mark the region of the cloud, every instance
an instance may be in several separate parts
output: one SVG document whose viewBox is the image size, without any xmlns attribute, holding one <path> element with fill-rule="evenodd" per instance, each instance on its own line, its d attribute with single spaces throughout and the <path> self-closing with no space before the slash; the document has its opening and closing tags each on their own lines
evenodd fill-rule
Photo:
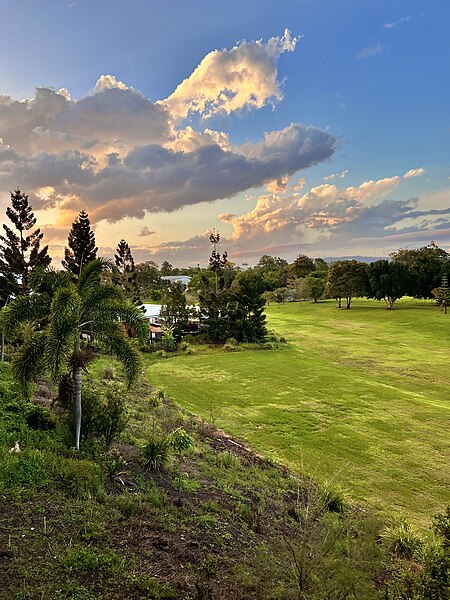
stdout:
<svg viewBox="0 0 450 600">
<path fill-rule="evenodd" d="M 143 226 L 145 227 L 142 227 L 140 233 L 137 235 L 140 237 L 145 237 L 150 236 L 155 234 L 155 231 L 150 231 L 148 227 L 147 226 Z"/>
<path fill-rule="evenodd" d="M 408 171 L 404 173 L 403 177 L 405 178 L 409 178 L 421 176 L 426 172 L 426 170 L 423 166 L 419 168 L 411 169 Z"/>
<path fill-rule="evenodd" d="M 270 38 L 266 44 L 260 40 L 252 42 L 242 41 L 230 50 L 214 50 L 205 57 L 191 75 L 182 82 L 171 95 L 162 102 L 176 120 L 182 119 L 193 113 L 197 113 L 203 117 L 208 118 L 220 112 L 227 114 L 246 108 L 258 109 L 268 104 L 274 104 L 282 99 L 281 85 L 277 78 L 277 59 L 283 52 L 291 52 L 295 49 L 298 38 L 293 37 L 287 28 L 282 36 Z"/>
<path fill-rule="evenodd" d="M 231 261 L 244 258 L 256 261 L 263 253 L 278 254 L 291 259 L 300 252 L 315 256 L 326 256 L 338 249 L 345 249 L 346 253 L 367 252 L 367 245 L 393 250 L 402 241 L 419 244 L 428 243 L 432 239 L 440 239 L 448 244 L 450 232 L 450 199 L 448 194 L 441 194 L 444 207 L 439 209 L 422 208 L 425 202 L 418 198 L 396 200 L 388 197 L 402 180 L 398 175 L 377 180 L 366 181 L 357 186 L 338 188 L 334 185 L 324 184 L 313 188 L 301 196 L 297 194 L 288 195 L 265 194 L 257 198 L 253 209 L 244 214 L 223 213 L 217 217 L 220 222 L 234 227 L 231 237 L 221 239 L 222 247 L 228 251 Z M 204 262 L 208 255 L 208 246 L 200 235 L 184 241 L 170 242 L 151 248 L 159 260 L 169 259 L 176 264 L 184 262 Z"/>
<path fill-rule="evenodd" d="M 344 178 L 347 176 L 348 172 L 348 170 L 343 170 L 342 172 L 338 173 L 333 173 L 328 176 L 323 177 L 323 180 L 326 181 L 332 180 L 338 178 Z"/>
<path fill-rule="evenodd" d="M 174 151 L 157 144 L 137 146 L 122 157 L 116 153 L 108 155 L 106 165 L 100 165 L 91 154 L 77 150 L 63 150 L 59 153 L 39 152 L 30 155 L 20 154 L 8 147 L 0 147 L 0 188 L 12 189 L 20 180 L 22 188 L 28 191 L 51 186 L 55 192 L 46 200 L 42 200 L 42 208 L 64 207 L 69 203 L 77 208 L 86 207 L 94 220 L 116 221 L 128 216 L 142 218 L 147 212 L 170 212 L 189 205 L 232 197 L 241 192 L 264 185 L 272 180 L 285 177 L 329 158 L 336 148 L 336 140 L 327 133 L 312 127 L 293 124 L 283 130 L 266 133 L 263 141 L 233 147 L 233 151 L 226 151 L 216 144 L 202 146 L 191 152 Z"/>
<path fill-rule="evenodd" d="M 366 59 L 383 53 L 386 52 L 386 48 L 384 47 L 379 43 L 375 44 L 377 45 L 371 47 L 367 47 L 358 52 L 356 56 L 359 59 Z"/>
<path fill-rule="evenodd" d="M 397 21 L 388 22 L 384 23 L 383 28 L 386 29 L 392 29 L 398 25 L 409 21 L 413 18 L 412 17 L 411 15 L 407 15 L 409 16 L 402 17 Z"/>
<path fill-rule="evenodd" d="M 242 192 L 266 185 L 276 193 L 287 190 L 289 179 L 293 174 L 330 158 L 337 147 L 337 140 L 327 132 L 314 127 L 293 123 L 278 131 L 269 131 L 258 141 L 239 145 L 232 142 L 226 132 L 189 125 L 175 127 L 175 121 L 193 111 L 204 117 L 220 112 L 228 113 L 243 108 L 258 108 L 282 99 L 281 83 L 277 78 L 277 60 L 282 53 L 294 50 L 297 40 L 286 30 L 283 36 L 270 38 L 267 42 L 242 42 L 230 50 L 215 51 L 207 55 L 191 76 L 186 80 L 164 101 L 155 102 L 110 74 L 100 76 L 90 93 L 81 99 L 73 99 L 67 89 L 37 88 L 33 98 L 17 101 L 8 96 L 0 96 L 0 189 L 6 192 L 19 184 L 27 192 L 38 210 L 76 211 L 86 207 L 94 223 L 102 220 L 115 221 L 128 217 L 143 218 L 148 212 L 169 212 L 198 203 L 230 198 Z"/>
</svg>

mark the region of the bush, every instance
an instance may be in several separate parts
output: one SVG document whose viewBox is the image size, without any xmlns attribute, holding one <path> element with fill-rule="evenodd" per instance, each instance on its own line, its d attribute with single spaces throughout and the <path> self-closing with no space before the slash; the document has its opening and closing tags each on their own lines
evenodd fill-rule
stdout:
<svg viewBox="0 0 450 600">
<path fill-rule="evenodd" d="M 143 449 L 143 463 L 145 467 L 153 471 L 159 471 L 163 470 L 167 463 L 170 455 L 170 444 L 168 439 L 164 436 L 153 434 Z"/>
<path fill-rule="evenodd" d="M 28 427 L 34 430 L 52 430 L 56 428 L 56 421 L 53 414 L 47 409 L 39 405 L 35 405 L 30 408 L 26 417 L 26 420 Z"/>
<path fill-rule="evenodd" d="M 323 507 L 327 510 L 331 512 L 339 513 L 343 513 L 348 503 L 348 495 L 346 491 L 339 486 L 335 486 L 329 483 L 324 486 L 322 493 L 322 499 Z"/>
<path fill-rule="evenodd" d="M 66 459 L 61 462 L 58 478 L 60 486 L 67 494 L 74 498 L 81 499 L 102 498 L 104 493 L 100 468 L 95 462 L 84 460 Z"/>
<path fill-rule="evenodd" d="M 179 427 L 173 431 L 169 435 L 167 439 L 171 447 L 174 452 L 182 452 L 194 448 L 194 441 L 193 437 L 186 432 L 184 428 Z"/>
<path fill-rule="evenodd" d="M 113 441 L 124 431 L 127 421 L 125 391 L 123 385 L 117 382 L 112 382 L 99 386 L 88 382 L 83 386 L 82 399 L 82 410 L 81 439 L 84 441 L 94 438 L 100 438 L 107 450 Z"/>
<path fill-rule="evenodd" d="M 418 532 L 411 524 L 403 520 L 390 526 L 385 527 L 380 536 L 382 542 L 386 549 L 393 554 L 401 558 L 408 559 L 412 558 L 423 546 L 423 541 Z"/>
</svg>

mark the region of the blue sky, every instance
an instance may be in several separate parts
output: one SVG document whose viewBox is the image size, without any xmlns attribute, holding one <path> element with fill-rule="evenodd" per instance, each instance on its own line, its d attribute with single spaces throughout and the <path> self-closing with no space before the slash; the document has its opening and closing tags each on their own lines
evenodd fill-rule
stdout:
<svg viewBox="0 0 450 600">
<path fill-rule="evenodd" d="M 1 13 L 0 128 L 0 204 L 6 207 L 10 189 L 17 186 L 28 192 L 55 256 L 61 255 L 70 224 L 80 208 L 87 208 L 95 225 L 98 243 L 107 254 L 123 236 L 130 243 L 138 260 L 170 260 L 177 265 L 203 263 L 209 253 L 205 232 L 213 226 L 222 232 L 223 242 L 236 262 L 255 262 L 264 252 L 292 259 L 301 251 L 314 256 L 364 254 L 381 256 L 399 247 L 415 247 L 433 240 L 450 251 L 449 132 L 448 112 L 450 93 L 448 28 L 450 5 L 442 0 L 349 0 L 212 2 L 76 1 L 2 0 Z M 35 87 L 45 90 L 35 96 Z"/>
</svg>

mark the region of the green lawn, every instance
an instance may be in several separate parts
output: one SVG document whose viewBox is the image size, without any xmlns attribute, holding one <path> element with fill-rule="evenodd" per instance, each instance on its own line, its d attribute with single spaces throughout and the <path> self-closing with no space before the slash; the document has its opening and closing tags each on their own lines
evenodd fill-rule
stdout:
<svg viewBox="0 0 450 600">
<path fill-rule="evenodd" d="M 399 302 L 395 310 L 388 312 L 380 302 L 354 301 L 351 311 L 338 310 L 334 302 L 271 305 L 267 310 L 269 327 L 288 338 L 290 348 L 273 351 L 251 351 L 180 356 L 151 363 L 148 375 L 154 384 L 165 388 L 179 404 L 209 420 L 234 436 L 247 441 L 258 452 L 286 465 L 295 472 L 309 474 L 319 481 L 332 480 L 346 487 L 355 501 L 363 502 L 386 514 L 405 515 L 424 527 L 450 497 L 450 315 L 446 316 L 430 302 L 409 301 Z"/>
</svg>

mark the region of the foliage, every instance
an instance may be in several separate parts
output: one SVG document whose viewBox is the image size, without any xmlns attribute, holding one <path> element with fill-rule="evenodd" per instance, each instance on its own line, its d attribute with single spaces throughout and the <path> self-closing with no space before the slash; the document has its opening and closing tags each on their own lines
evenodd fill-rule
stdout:
<svg viewBox="0 0 450 600">
<path fill-rule="evenodd" d="M 84 383 L 82 397 L 82 413 L 83 417 L 81 429 L 81 438 L 84 442 L 94 438 L 101 440 L 106 450 L 107 450 L 115 439 L 117 439 L 124 430 L 127 423 L 126 404 L 126 397 L 125 390 L 122 383 L 116 382 L 104 382 L 100 385 L 89 381 Z"/>
<path fill-rule="evenodd" d="M 447 309 L 450 305 L 450 288 L 449 288 L 447 275 L 444 275 L 442 278 L 441 286 L 433 290 L 433 293 L 436 298 L 436 302 L 438 306 L 440 306 L 444 309 L 444 313 L 447 314 Z"/>
<path fill-rule="evenodd" d="M 132 254 L 131 249 L 125 240 L 122 239 L 118 244 L 114 258 L 115 262 L 115 268 L 113 272 L 113 282 L 121 286 L 125 293 L 126 297 L 138 306 L 140 306 L 141 302 L 138 287 L 134 260 Z"/>
<path fill-rule="evenodd" d="M 179 427 L 170 433 L 168 437 L 169 444 L 173 451 L 177 453 L 192 449 L 194 446 L 194 440 L 192 436 L 188 434 L 184 428 Z"/>
<path fill-rule="evenodd" d="M 390 255 L 393 261 L 402 263 L 408 266 L 411 270 L 414 276 L 414 296 L 422 298 L 433 298 L 432 290 L 439 285 L 441 278 L 444 273 L 450 276 L 450 256 L 446 251 L 439 247 L 433 242 L 428 245 L 414 250 L 402 249 L 398 250 Z"/>
<path fill-rule="evenodd" d="M 8 295 L 29 294 L 30 276 L 36 269 L 48 267 L 52 259 L 48 255 L 48 246 L 40 247 L 43 236 L 39 228 L 31 231 L 37 222 L 28 200 L 28 196 L 18 189 L 11 193 L 11 206 L 6 209 L 6 214 L 14 226 L 16 232 L 5 224 L 3 224 L 5 235 L 0 237 L 0 302 L 4 304 Z M 27 236 L 24 232 L 30 232 Z"/>
<path fill-rule="evenodd" d="M 369 289 L 369 283 L 367 273 L 367 264 L 354 260 L 338 261 L 332 264 L 329 271 L 325 289 L 326 298 L 335 298 L 338 302 L 339 307 L 341 307 L 341 299 L 346 298 L 346 309 L 350 309 L 351 303 L 353 297 L 359 297 L 367 295 Z"/>
<path fill-rule="evenodd" d="M 161 277 L 159 273 L 157 264 L 152 261 L 149 261 L 137 264 L 135 267 L 136 281 L 141 293 L 144 298 L 148 298 L 151 292 L 159 292 L 158 288 L 162 285 L 161 281 Z M 152 299 L 159 302 L 160 298 L 152 298 Z"/>
<path fill-rule="evenodd" d="M 265 304 L 263 296 L 264 286 L 261 276 L 256 271 L 245 271 L 238 274 L 234 280 L 230 288 L 231 301 L 230 320 L 230 335 L 240 342 L 260 342 L 264 341 L 267 335 L 267 330 L 265 324 L 266 318 L 263 313 Z"/>
<path fill-rule="evenodd" d="M 316 302 L 323 297 L 325 289 L 325 277 L 316 277 L 313 272 L 303 279 L 302 280 L 302 296 L 306 298 L 312 298 Z"/>
<path fill-rule="evenodd" d="M 116 285 L 101 283 L 101 275 L 106 263 L 97 259 L 84 265 L 76 282 L 65 272 L 46 271 L 35 283 L 37 291 L 29 297 L 18 298 L 3 310 L 3 324 L 13 338 L 24 322 L 32 325 L 31 333 L 20 348 L 13 362 L 13 373 L 20 388 L 25 396 L 29 396 L 34 378 L 48 369 L 53 379 L 58 381 L 70 364 L 74 385 L 75 400 L 73 404 L 75 421 L 75 444 L 78 449 L 81 418 L 81 373 L 92 356 L 92 351 L 82 348 L 80 339 L 83 335 L 117 356 L 123 364 L 129 386 L 139 374 L 141 357 L 135 342 L 128 337 L 124 329 L 123 322 L 132 327 L 140 341 L 146 342 L 148 337 L 148 324 L 141 311 L 125 299 L 123 291 Z"/>
<path fill-rule="evenodd" d="M 145 467 L 152 471 L 162 471 L 165 467 L 169 459 L 171 447 L 168 438 L 159 434 L 153 433 L 148 440 L 142 451 L 142 460 Z"/>
<path fill-rule="evenodd" d="M 418 532 L 410 523 L 404 520 L 400 520 L 398 523 L 385 527 L 380 536 L 382 542 L 387 549 L 393 554 L 401 558 L 410 559 L 417 554 L 423 544 L 423 541 Z"/>
<path fill-rule="evenodd" d="M 98 249 L 95 245 L 95 237 L 90 225 L 90 221 L 86 212 L 82 210 L 76 220 L 72 223 L 72 227 L 69 233 L 68 240 L 68 247 L 65 248 L 65 258 L 61 264 L 69 271 L 76 275 L 80 274 L 83 266 L 96 259 Z"/>
<path fill-rule="evenodd" d="M 178 282 L 174 282 L 169 287 L 164 290 L 163 297 L 163 304 L 160 312 L 160 316 L 166 326 L 169 326 L 173 328 L 173 335 L 175 338 L 179 338 L 188 325 L 192 311 L 187 305 L 183 285 Z"/>
<path fill-rule="evenodd" d="M 289 267 L 289 270 L 292 277 L 300 278 L 305 277 L 310 273 L 316 270 L 316 267 L 313 260 L 307 256 L 300 254 Z"/>
<path fill-rule="evenodd" d="M 382 260 L 371 263 L 368 267 L 368 275 L 370 287 L 370 291 L 367 296 L 379 300 L 383 299 L 389 309 L 392 309 L 396 300 L 406 295 L 411 295 L 414 291 L 414 282 L 413 275 L 409 267 L 405 264 L 401 262 Z"/>
</svg>

